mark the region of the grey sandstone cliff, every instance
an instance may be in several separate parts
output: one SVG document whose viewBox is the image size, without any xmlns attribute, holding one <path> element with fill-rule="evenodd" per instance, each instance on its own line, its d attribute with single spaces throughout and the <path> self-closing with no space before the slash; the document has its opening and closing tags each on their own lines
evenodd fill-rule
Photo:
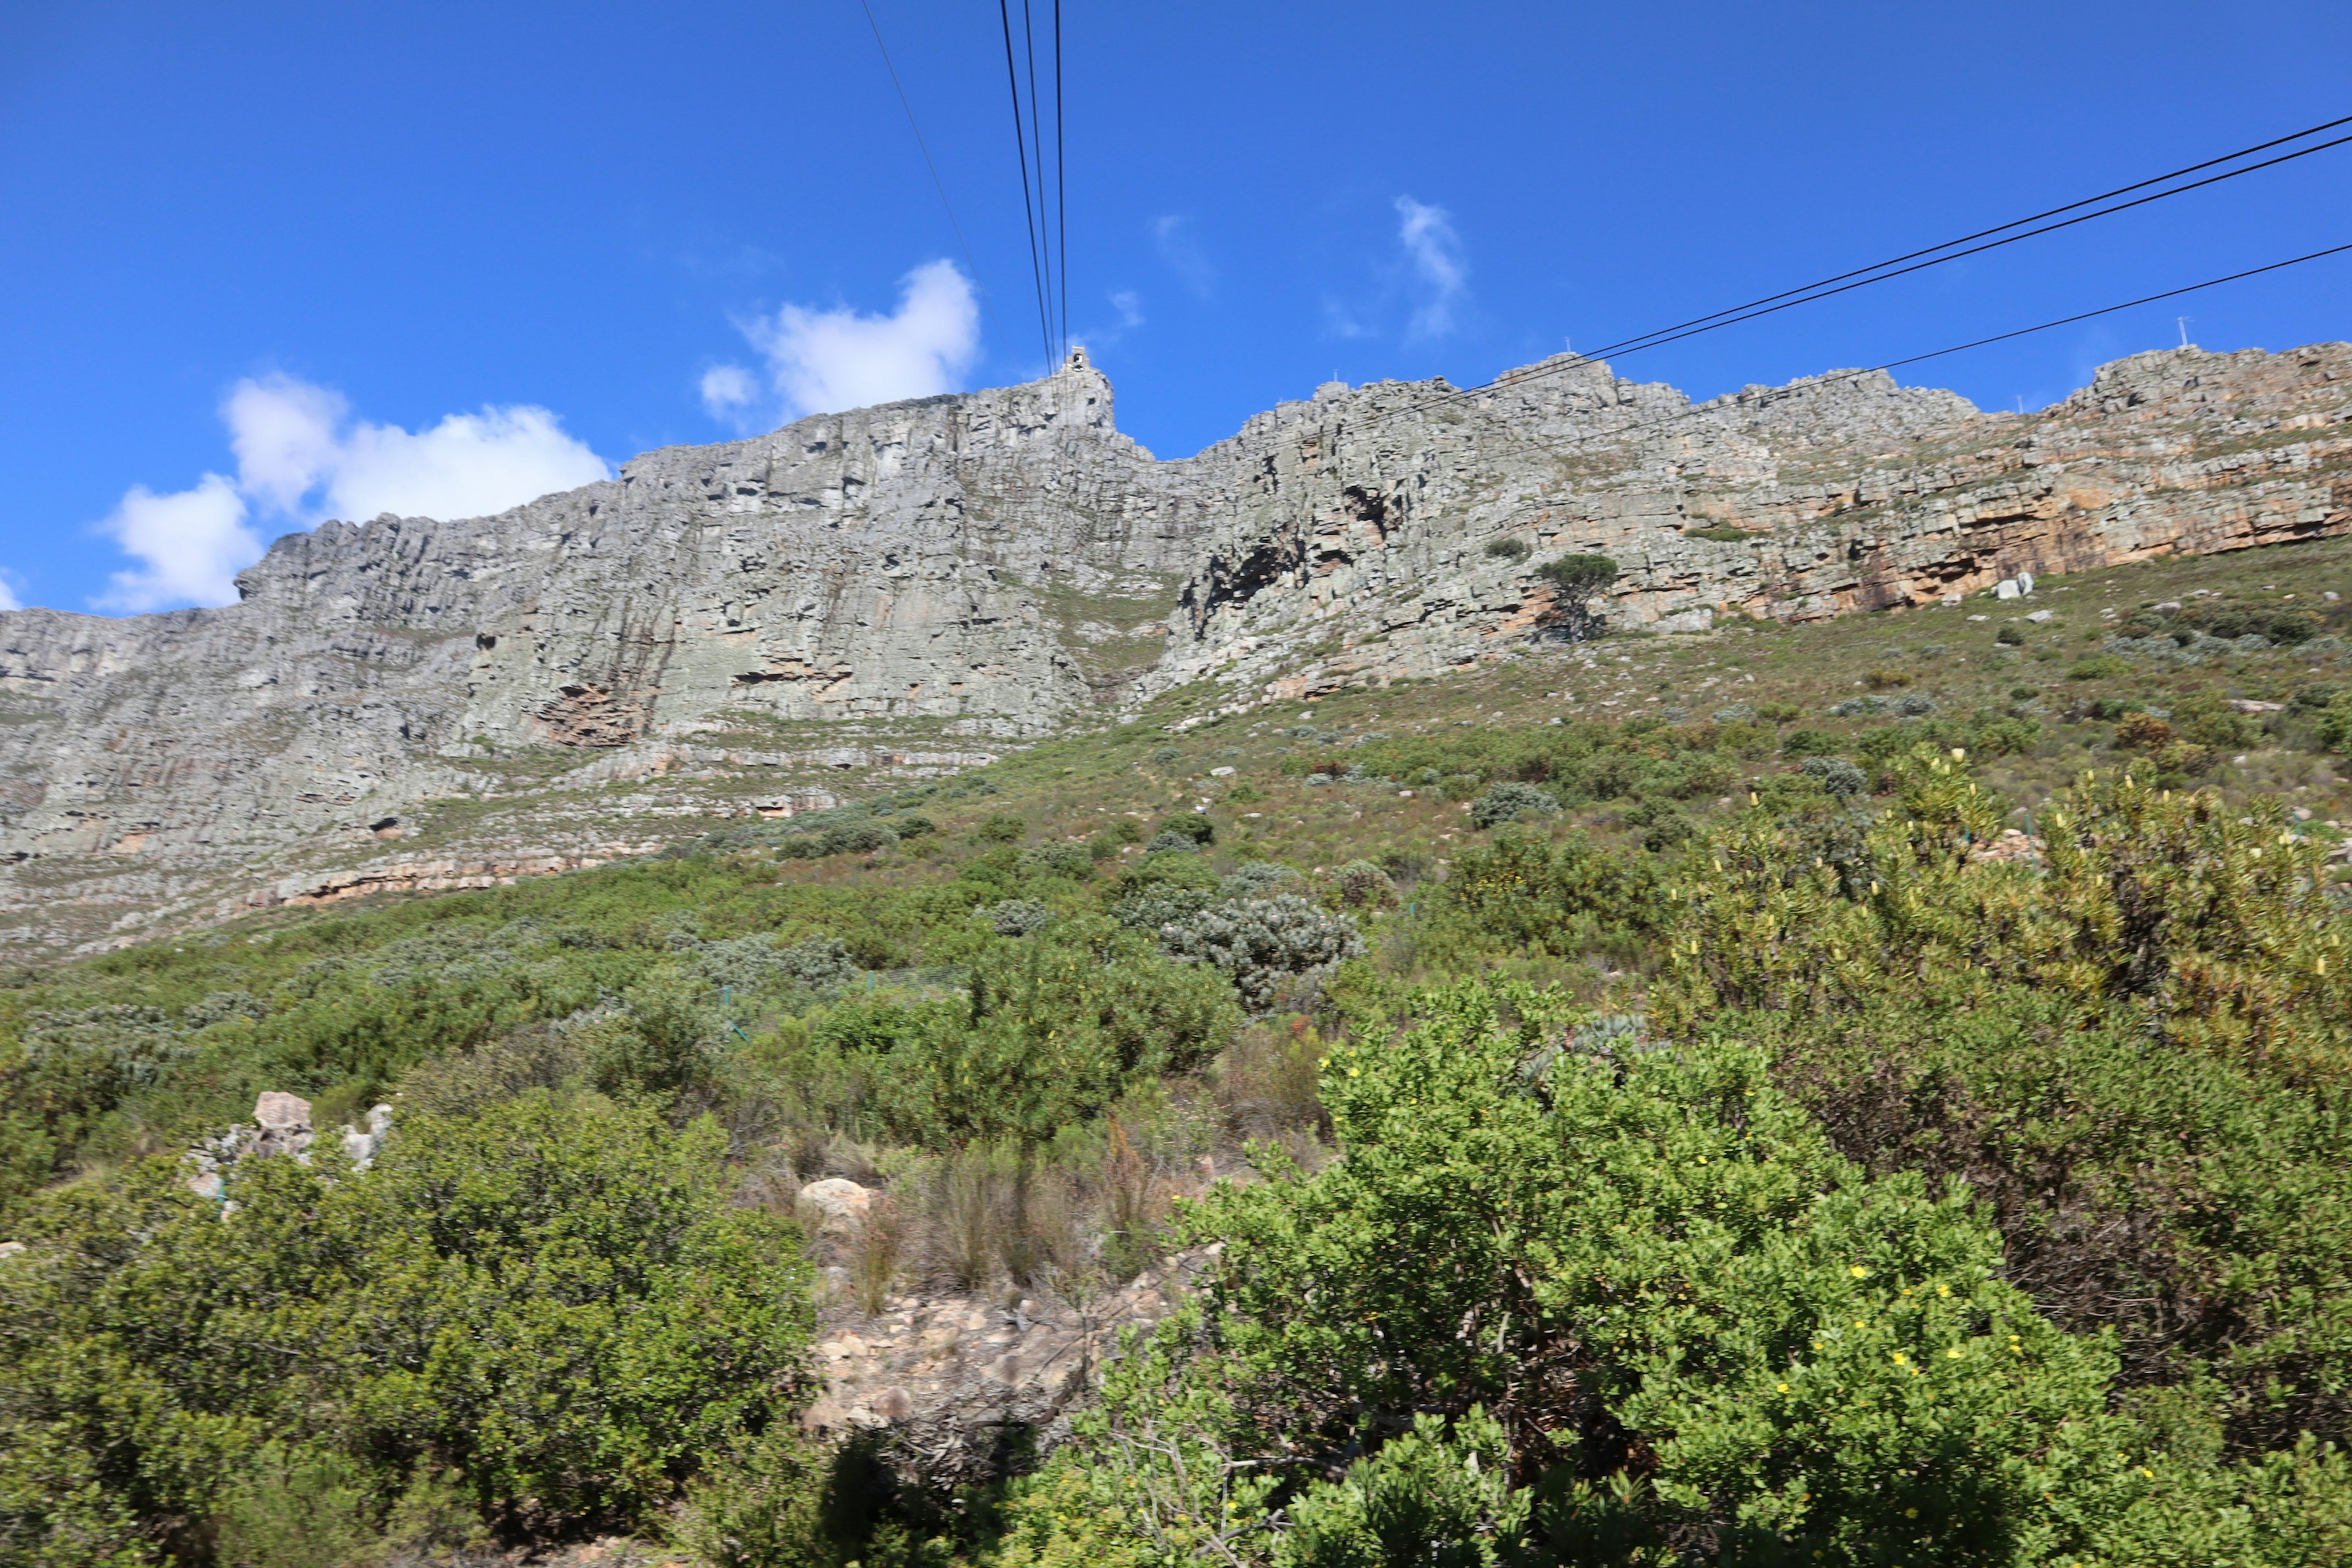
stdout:
<svg viewBox="0 0 2352 1568">
<path fill-rule="evenodd" d="M 467 886 L 634 853 L 732 812 L 825 803 L 829 780 L 931 773 L 1195 681 L 1223 708 L 1470 666 L 1535 634 L 1549 605 L 1531 569 L 1561 552 L 1601 551 L 1627 568 L 1608 613 L 1618 625 L 1694 631 L 1727 614 L 1801 618 L 1915 604 L 2010 575 L 2245 546 L 2352 529 L 2352 349 L 2338 343 L 2273 354 L 2165 352 L 2118 362 L 2070 400 L 2033 416 L 1981 414 L 1956 395 L 1844 372 L 1700 404 L 1584 361 L 1547 361 L 1473 395 L 1433 384 L 1328 386 L 1192 458 L 1162 463 L 1115 430 L 1110 386 L 1082 357 L 1032 384 L 813 417 L 754 440 L 647 453 L 612 480 L 478 520 L 342 522 L 282 539 L 239 581 L 240 605 L 119 620 L 30 609 L 0 619 L 0 929 L 37 945 L 130 940 L 163 922 L 376 889 Z"/>
</svg>

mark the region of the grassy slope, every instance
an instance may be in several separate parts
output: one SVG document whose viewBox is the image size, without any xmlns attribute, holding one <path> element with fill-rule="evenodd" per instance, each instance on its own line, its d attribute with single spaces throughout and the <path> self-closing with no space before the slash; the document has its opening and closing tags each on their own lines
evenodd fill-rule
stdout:
<svg viewBox="0 0 2352 1568">
<path fill-rule="evenodd" d="M 887 970 L 963 961 L 971 938 L 942 911 L 968 893 L 946 886 L 989 853 L 969 833 L 983 818 L 1018 816 L 1033 845 L 1207 807 L 1221 863 L 1267 858 L 1311 872 L 1361 858 L 1383 858 L 1405 882 L 1442 877 L 1453 855 L 1475 839 L 1458 780 L 1454 793 L 1382 784 L 1312 785 L 1299 775 L 1311 767 L 1345 765 L 1367 742 L 1492 739 L 1567 720 L 1659 716 L 1697 724 L 1732 702 L 1784 716 L 1738 758 L 1725 793 L 1672 803 L 1696 820 L 1745 800 L 1739 785 L 1797 764 L 1772 743 L 1805 729 L 1845 748 L 1890 716 L 1831 717 L 1831 707 L 1880 685 L 1893 696 L 1931 696 L 1942 716 L 1990 710 L 2034 717 L 2042 729 L 2030 752 L 1980 761 L 1979 778 L 2014 801 L 2019 822 L 2084 768 L 2117 765 L 2114 724 L 2088 716 L 2099 699 L 2177 706 L 2199 694 L 2275 701 L 2341 672 L 2339 653 L 2284 648 L 2166 670 L 2143 658 L 2092 679 L 2069 679 L 2107 634 L 2101 612 L 2218 593 L 2236 602 L 2324 605 L 2327 590 L 2352 596 L 2352 542 L 2330 542 L 2211 558 L 2164 561 L 2046 581 L 2031 603 L 1990 601 L 1794 627 L 1736 626 L 1706 637 L 1613 639 L 1581 649 L 1510 649 L 1474 672 L 1223 719 L 1170 734 L 1201 693 L 1168 693 L 1137 723 L 1064 737 L 1013 754 L 921 804 L 941 831 L 879 856 L 770 863 L 642 861 L 477 893 L 388 897 L 330 910 L 288 910 L 57 968 L 16 970 L 0 994 L 0 1040 L 42 1010 L 128 1004 L 177 1010 L 221 991 L 267 994 L 330 956 L 361 954 L 431 930 L 474 942 L 519 919 L 591 930 L 604 956 L 438 1040 L 458 1046 L 623 984 L 660 952 L 662 920 L 691 915 L 707 934 L 844 935 L 866 966 Z M 2203 780 L 2233 800 L 2272 790 L 2311 814 L 2308 831 L 2332 838 L 2352 810 L 2344 779 L 2305 731 L 2270 716 L 2271 733 L 2220 758 Z M 92 1142 L 111 1154 L 169 1147 L 199 1122 L 235 1114 L 256 1085 L 230 1073 L 206 1092 L 168 1096 Z M 386 1089 L 392 1061 L 337 1075 L 331 1038 L 305 1047 L 298 1083 L 340 1107 Z M 1639 846 L 1637 804 L 1620 798 L 1584 805 L 1561 820 L 1621 847 Z M 2027 634 L 2022 647 L 1995 643 L 2004 625 Z M 2020 618 L 2036 607 L 2054 613 L 2046 624 Z"/>
</svg>

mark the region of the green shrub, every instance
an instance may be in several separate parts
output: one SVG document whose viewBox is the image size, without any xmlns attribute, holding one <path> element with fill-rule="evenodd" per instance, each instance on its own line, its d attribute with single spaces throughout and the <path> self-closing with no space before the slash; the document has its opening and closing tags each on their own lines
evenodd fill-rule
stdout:
<svg viewBox="0 0 2352 1568">
<path fill-rule="evenodd" d="M 318 1531 L 320 1551 L 392 1524 L 395 1510 L 438 1477 L 454 1478 L 494 1530 L 516 1539 L 634 1527 L 668 1502 L 707 1452 L 788 1416 L 800 1390 L 809 1327 L 806 1270 L 788 1226 L 731 1204 L 715 1127 L 672 1134 L 647 1113 L 541 1097 L 494 1106 L 475 1119 L 409 1118 L 369 1172 L 354 1176 L 339 1161 L 246 1160 L 231 1173 L 228 1212 L 187 1192 L 172 1160 L 149 1161 L 114 1188 L 84 1187 L 47 1201 L 26 1222 L 29 1249 L 0 1270 L 0 1536 L 23 1561 L 160 1562 L 189 1521 L 218 1518 L 223 1537 L 257 1563 L 286 1559 L 291 1532 Z"/>
<path fill-rule="evenodd" d="M 1228 978 L 1249 1013 L 1258 1016 L 1272 1011 L 1292 977 L 1325 974 L 1347 959 L 1360 955 L 1364 946 L 1354 922 L 1346 914 L 1328 911 L 1299 895 L 1277 893 L 1271 896 L 1216 903 L 1164 928 L 1161 940 L 1171 955 L 1202 963 Z"/>
<path fill-rule="evenodd" d="M 834 1455 L 785 1423 L 740 1441 L 717 1458 L 691 1487 L 673 1531 L 676 1540 L 709 1568 L 827 1568 L 842 1560 L 828 1518 L 828 1483 Z"/>
<path fill-rule="evenodd" d="M 1552 1048 L 1566 1018 L 1556 1001 L 1526 988 L 1466 985 L 1405 999 L 1410 1026 L 1391 1038 L 1385 1026 L 1331 1053 L 1322 1084 L 1347 1157 L 1311 1175 L 1277 1169 L 1263 1186 L 1216 1189 L 1192 1215 L 1191 1234 L 1223 1242 L 1204 1318 L 1173 1324 L 1106 1386 L 1103 1408 L 1079 1427 L 1079 1454 L 1017 1490 L 1008 1513 L 1018 1563 L 1086 1561 L 1089 1542 L 1139 1542 L 1141 1562 L 1214 1539 L 1275 1563 L 1640 1561 L 1591 1555 L 1691 1539 L 1738 1543 L 1743 1560 L 1860 1563 L 2054 1562 L 2155 1532 L 2215 1527 L 2248 1542 L 2232 1505 L 2263 1483 L 2173 1464 L 2132 1420 L 2108 1411 L 2112 1355 L 2096 1341 L 2053 1329 L 2001 1275 L 2000 1243 L 1960 1194 L 1937 1199 L 1915 1173 L 1874 1180 L 1839 1158 L 1801 1110 L 1771 1087 L 1759 1054 L 1714 1042 L 1589 1058 Z M 1274 1510 L 1276 1475 L 1291 1477 L 1286 1508 Z"/>
<path fill-rule="evenodd" d="M 1554 795 L 1528 784 L 1507 782 L 1493 786 L 1473 803 L 1470 815 L 1473 825 L 1481 829 L 1490 828 L 1530 816 L 1556 816 L 1561 805 Z"/>
<path fill-rule="evenodd" d="M 1659 888 L 1650 862 L 1606 854 L 1581 833 L 1568 834 L 1556 847 L 1538 834 L 1506 829 L 1486 846 L 1465 848 L 1457 858 L 1444 886 L 1441 907 L 1473 928 L 1515 947 L 1531 947 L 1569 957 L 1588 951 L 1624 951 L 1637 943 L 1637 934 L 1651 928 L 1659 912 Z"/>
<path fill-rule="evenodd" d="M 1097 858 L 1087 845 L 1073 842 L 1061 842 L 1039 846 L 1024 851 L 1016 863 L 1016 869 L 1024 876 L 1056 877 L 1083 880 L 1091 878 Z"/>
<path fill-rule="evenodd" d="M 782 1063 L 784 1070 L 814 1078 L 841 1075 L 837 1116 L 859 1133 L 939 1150 L 975 1140 L 1037 1142 L 1100 1114 L 1133 1086 L 1169 1074 L 1198 1070 L 1225 1047 L 1241 1022 L 1230 989 L 1217 974 L 1168 960 L 1147 936 L 1118 931 L 1096 917 L 1058 921 L 1040 936 L 995 946 L 971 966 L 962 1000 L 847 1002 L 819 1018 L 803 1055 Z"/>
<path fill-rule="evenodd" d="M 1814 1111 L 1843 1152 L 1879 1173 L 1918 1168 L 1932 1180 L 1964 1179 L 2004 1236 L 2008 1275 L 2059 1322 L 2086 1333 L 2113 1332 L 2127 1383 L 2145 1386 L 2205 1385 L 2202 1403 L 2230 1448 L 2242 1455 L 2291 1447 L 2303 1431 L 2340 1441 L 2352 1436 L 2352 1309 L 2328 1281 L 2352 1275 L 2352 1193 L 2343 1176 L 2340 1092 L 2286 1089 L 2260 1070 L 2200 1051 L 2151 1047 L 2137 1016 L 2010 984 L 1976 990 L 1916 981 L 1909 990 L 1796 1026 L 1769 1016 L 1721 1016 L 1713 1027 L 1769 1051 L 1779 1080 Z"/>
</svg>

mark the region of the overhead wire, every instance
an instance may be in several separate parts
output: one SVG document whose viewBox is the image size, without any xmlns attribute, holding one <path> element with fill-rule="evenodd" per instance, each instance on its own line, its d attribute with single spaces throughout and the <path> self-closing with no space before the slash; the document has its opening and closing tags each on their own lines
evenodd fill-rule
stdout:
<svg viewBox="0 0 2352 1568">
<path fill-rule="evenodd" d="M 1022 124 L 1021 88 L 1009 19 L 1009 0 L 999 0 L 1021 179 L 1042 341 L 1050 364 L 1055 358 L 1045 289 L 1045 269 L 1039 250 L 1037 220 L 1031 198 L 1030 163 Z M 1042 189 L 1037 195 L 1042 205 Z"/>
<path fill-rule="evenodd" d="M 2213 167 L 2352 122 L 2348 116 L 2204 162 L 1916 251 L 1614 342 L 1559 363 L 1510 373 L 1473 387 L 1450 390 L 1391 413 L 1391 416 L 1423 407 L 1461 401 L 1491 389 L 1562 373 L 1601 358 L 1640 352 L 1809 303 L 2262 170 L 2352 142 L 2351 134 L 2074 216 L 1978 245 L 1969 243 L 2047 217 Z"/>
<path fill-rule="evenodd" d="M 1053 0 L 1055 152 L 1056 227 L 1061 240 L 1058 257 L 1061 311 L 1060 322 L 1063 355 L 1067 356 L 1069 339 L 1068 318 L 1066 186 L 1061 8 L 1061 0 Z"/>
<path fill-rule="evenodd" d="M 1758 401 L 1757 407 L 1782 398 L 1807 395 L 1823 386 L 1866 377 L 1906 366 L 2065 326 L 2352 251 L 2352 243 L 2346 243 L 2215 278 L 1866 367 L 1826 375 L 1787 389 L 1773 389 Z M 1558 455 L 1565 449 L 1605 442 L 1614 442 L 1689 420 L 1727 414 L 1735 406 L 1717 403 L 1690 407 L 1656 420 L 1601 431 L 1559 442 L 1547 441 L 1516 431 L 1517 437 Z M 1391 414 L 1406 409 L 1374 415 L 1363 424 L 1378 425 Z M 1522 384 L 1507 384 L 1506 390 Z"/>
<path fill-rule="evenodd" d="M 1052 326 L 1055 317 L 1056 292 L 1054 273 L 1054 228 L 1047 203 L 1047 184 L 1045 169 L 1045 143 L 1040 122 L 1040 104 L 1035 57 L 1033 0 L 1024 0 L 1024 47 L 1027 66 L 1032 155 L 1034 161 L 1043 258 L 1042 286 L 1047 328 L 1049 366 L 1058 362 L 1060 344 Z"/>
<path fill-rule="evenodd" d="M 980 269 L 920 128 L 910 100 L 896 68 L 869 0 L 859 0 L 876 41 L 879 52 L 946 215 L 975 283 L 979 279 Z"/>
</svg>

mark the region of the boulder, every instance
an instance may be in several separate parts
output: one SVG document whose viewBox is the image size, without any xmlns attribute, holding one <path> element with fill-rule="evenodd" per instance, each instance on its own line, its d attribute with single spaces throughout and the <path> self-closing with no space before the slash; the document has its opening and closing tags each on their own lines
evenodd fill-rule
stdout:
<svg viewBox="0 0 2352 1568">
<path fill-rule="evenodd" d="M 812 1182 L 802 1187 L 799 1194 L 801 1202 L 818 1212 L 825 1227 L 862 1226 L 870 1209 L 874 1194 L 871 1190 L 847 1179 L 835 1177 Z"/>
<path fill-rule="evenodd" d="M 258 1096 L 254 1113 L 254 1121 L 267 1131 L 308 1131 L 311 1125 L 311 1107 L 310 1102 L 292 1094 L 279 1091 L 265 1091 Z"/>
</svg>

